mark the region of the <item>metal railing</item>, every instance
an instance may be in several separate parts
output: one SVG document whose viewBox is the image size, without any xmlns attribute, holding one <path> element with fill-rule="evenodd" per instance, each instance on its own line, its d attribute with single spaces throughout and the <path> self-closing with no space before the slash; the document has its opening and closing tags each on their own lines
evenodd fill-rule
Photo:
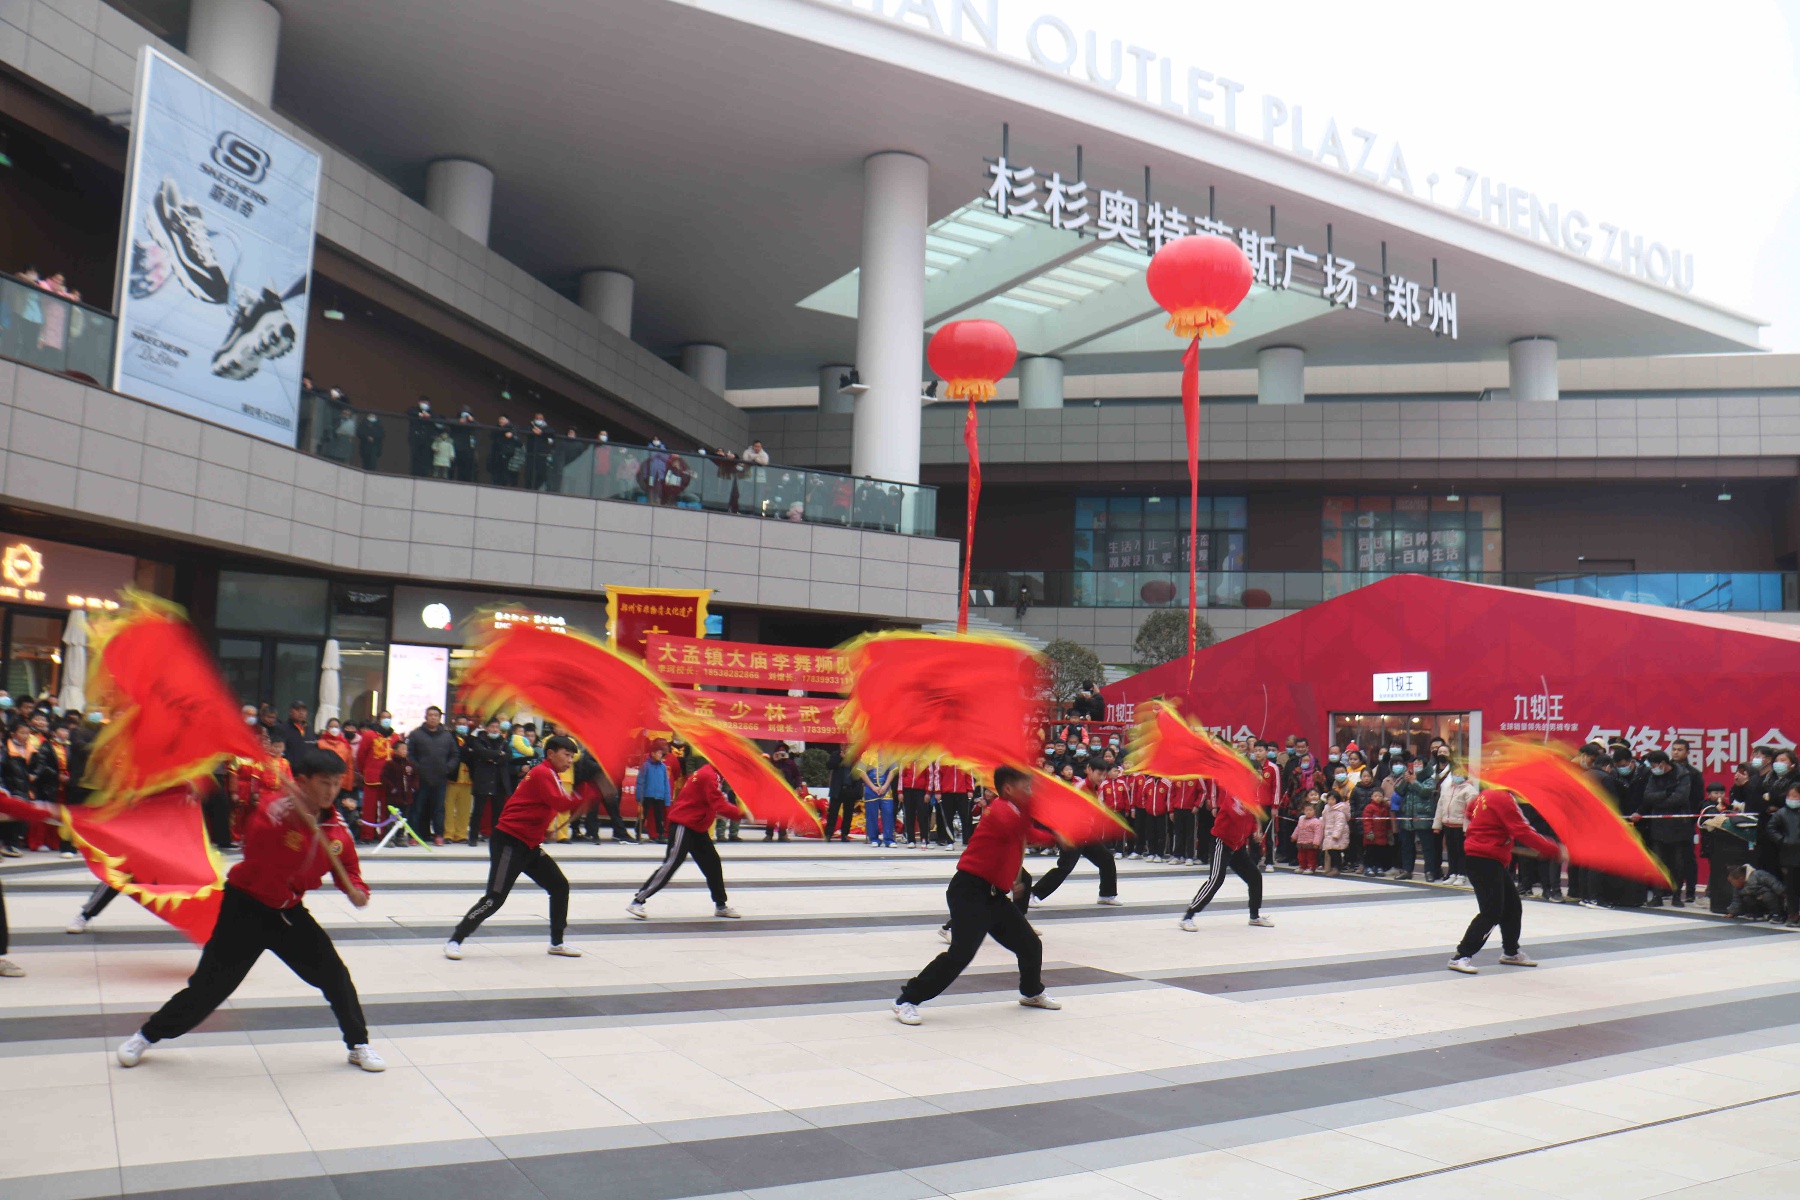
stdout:
<svg viewBox="0 0 1800 1200">
<path fill-rule="evenodd" d="M 763 466 L 703 452 L 637 446 L 548 433 L 536 434 L 526 426 L 499 427 L 360 410 L 317 393 L 302 396 L 298 448 L 304 452 L 376 473 L 441 479 L 588 498 L 749 515 L 814 524 L 930 536 L 936 535 L 936 488 L 778 465 Z"/>
<path fill-rule="evenodd" d="M 73 376 L 105 387 L 110 380 L 116 325 L 114 316 L 81 302 L 67 300 L 21 279 L 0 274 L 0 355 L 44 370 Z"/>
<path fill-rule="evenodd" d="M 1800 611 L 1800 576 L 1792 572 L 1751 571 L 1747 572 L 1469 572 L 1448 577 L 1471 582 L 1700 611 L 1727 612 Z M 971 604 L 990 607 L 1017 607 L 1023 590 L 1030 606 L 1071 607 L 1186 607 L 1189 577 L 1185 571 L 1074 571 L 976 570 L 971 579 Z M 1199 604 L 1208 608 L 1298 609 L 1330 599 L 1391 576 L 1390 572 L 1313 571 L 1309 572 L 1200 572 Z"/>
</svg>

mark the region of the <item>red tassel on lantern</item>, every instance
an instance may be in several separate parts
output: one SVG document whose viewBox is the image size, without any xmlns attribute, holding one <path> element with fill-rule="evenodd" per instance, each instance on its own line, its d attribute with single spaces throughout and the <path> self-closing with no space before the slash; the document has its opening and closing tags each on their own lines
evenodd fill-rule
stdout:
<svg viewBox="0 0 1800 1200">
<path fill-rule="evenodd" d="M 1164 245 L 1153 257 L 1145 281 L 1155 301 L 1169 313 L 1168 327 L 1191 344 L 1183 357 L 1182 397 L 1190 484 L 1190 508 L 1188 650 L 1191 680 L 1197 617 L 1197 515 L 1199 420 L 1198 358 L 1200 338 L 1227 334 L 1232 326 L 1227 317 L 1245 298 L 1253 280 L 1253 269 L 1239 245 L 1217 235 L 1203 234 L 1179 238 Z"/>
<path fill-rule="evenodd" d="M 972 545 L 981 484 L 977 403 L 994 399 L 997 381 L 1010 371 L 1017 357 L 1016 343 L 1008 331 L 995 321 L 979 319 L 952 322 L 940 328 L 930 341 L 927 354 L 932 370 L 946 382 L 946 398 L 968 400 L 964 437 L 969 457 L 965 551 L 958 615 L 958 632 L 966 632 L 972 561 Z"/>
</svg>

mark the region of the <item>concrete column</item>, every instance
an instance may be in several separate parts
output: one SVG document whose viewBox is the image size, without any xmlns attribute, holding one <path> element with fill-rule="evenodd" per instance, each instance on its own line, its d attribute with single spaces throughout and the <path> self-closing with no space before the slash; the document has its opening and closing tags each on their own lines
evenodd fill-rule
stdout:
<svg viewBox="0 0 1800 1200">
<path fill-rule="evenodd" d="M 851 369 L 848 365 L 832 364 L 819 368 L 819 407 L 822 414 L 850 414 L 855 412 L 855 396 L 840 394 L 841 380 Z"/>
<path fill-rule="evenodd" d="M 716 344 L 690 343 L 682 347 L 680 365 L 682 372 L 712 391 L 722 395 L 726 389 L 727 367 L 728 356 L 725 348 Z"/>
<path fill-rule="evenodd" d="M 904 152 L 882 152 L 865 160 L 863 215 L 856 358 L 861 381 L 870 389 L 855 399 L 852 453 L 853 474 L 915 485 L 919 480 L 925 271 L 929 168 L 926 160 Z"/>
<path fill-rule="evenodd" d="M 494 176 L 491 170 L 476 162 L 460 159 L 441 159 L 428 164 L 426 186 L 426 207 L 433 213 L 481 244 L 486 245 L 490 227 Z"/>
<path fill-rule="evenodd" d="M 1064 361 L 1059 358 L 1043 356 L 1021 358 L 1018 363 L 1019 393 L 1019 408 L 1024 409 L 1061 409 L 1064 404 Z"/>
<path fill-rule="evenodd" d="M 187 38 L 188 55 L 233 86 L 266 106 L 271 105 L 276 71 L 281 22 L 280 12 L 263 0 L 191 0 Z"/>
<path fill-rule="evenodd" d="M 632 276 L 616 270 L 593 270 L 583 272 L 579 279 L 579 303 L 582 308 L 598 317 L 604 325 L 629 338 L 631 330 L 635 284 Z"/>
<path fill-rule="evenodd" d="M 1257 358 L 1257 398 L 1259 404 L 1299 404 L 1304 402 L 1305 395 L 1304 376 L 1304 351 L 1298 347 L 1277 346 L 1260 349 Z"/>
<path fill-rule="evenodd" d="M 1555 401 L 1559 399 L 1557 342 L 1551 338 L 1538 336 L 1518 339 L 1509 344 L 1509 394 L 1513 401 Z"/>
</svg>

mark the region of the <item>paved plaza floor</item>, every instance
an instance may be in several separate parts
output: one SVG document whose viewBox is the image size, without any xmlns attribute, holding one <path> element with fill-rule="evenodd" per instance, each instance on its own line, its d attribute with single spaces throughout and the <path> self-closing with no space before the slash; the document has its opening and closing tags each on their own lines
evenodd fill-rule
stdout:
<svg viewBox="0 0 1800 1200">
<path fill-rule="evenodd" d="M 752 1197 L 756 1200 L 1126 1200 L 1199 1197 L 1544 1198 L 1795 1197 L 1800 1182 L 1800 938 L 1697 914 L 1525 904 L 1525 944 L 1540 968 L 1501 968 L 1492 943 L 1471 977 L 1444 966 L 1475 905 L 1466 889 L 1275 873 L 1266 877 L 1272 929 L 1248 927 L 1243 883 L 1231 878 L 1191 935 L 1175 927 L 1199 868 L 1123 863 L 1120 908 L 1100 908 L 1087 864 L 1034 915 L 1059 1013 L 1020 1008 L 1010 958 L 990 943 L 958 986 L 905 1028 L 888 1007 L 900 984 L 938 952 L 950 853 L 754 841 L 723 847 L 738 922 L 716 920 L 696 869 L 688 865 L 640 924 L 622 910 L 659 855 L 654 847 L 556 847 L 572 883 L 572 960 L 546 955 L 546 898 L 526 879 L 454 963 L 440 956 L 445 935 L 485 881 L 486 849 L 391 852 L 365 864 L 375 898 L 360 912 L 332 891 L 312 901 L 357 980 L 385 1074 L 350 1068 L 324 1000 L 266 955 L 229 1005 L 189 1037 L 155 1046 L 134 1071 L 119 1068 L 110 1049 L 183 983 L 198 954 L 169 927 L 122 899 L 78 937 L 62 931 L 93 881 L 82 866 L 35 854 L 1 867 L 22 979 L 0 979 L 0 1195 L 12 1200 L 137 1195 L 273 1200 Z"/>
</svg>

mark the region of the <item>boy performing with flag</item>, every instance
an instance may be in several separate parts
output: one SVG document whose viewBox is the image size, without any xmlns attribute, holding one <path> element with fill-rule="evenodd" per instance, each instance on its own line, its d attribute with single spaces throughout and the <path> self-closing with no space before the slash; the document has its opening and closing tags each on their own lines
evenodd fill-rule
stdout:
<svg viewBox="0 0 1800 1200">
<path fill-rule="evenodd" d="M 1566 865 L 1569 851 L 1532 830 L 1510 793 L 1492 789 L 1482 791 L 1466 810 L 1464 849 L 1466 871 L 1480 907 L 1447 966 L 1454 972 L 1473 974 L 1478 971 L 1472 960 L 1480 952 L 1496 923 L 1502 933 L 1502 965 L 1534 967 L 1538 964 L 1521 950 L 1522 903 L 1510 868 L 1516 841 L 1542 858 L 1557 858 Z"/>
<path fill-rule="evenodd" d="M 521 872 L 546 891 L 550 900 L 550 955 L 579 958 L 581 952 L 565 944 L 569 897 L 568 880 L 543 848 L 543 843 L 557 817 L 583 804 L 564 785 L 560 775 L 568 771 L 579 751 L 574 739 L 556 734 L 544 742 L 544 758 L 529 771 L 503 807 L 489 843 L 490 871 L 486 892 L 465 915 L 443 948 L 446 959 L 461 960 L 463 941 L 503 905 Z"/>
<path fill-rule="evenodd" d="M 728 904 L 720 857 L 711 837 L 711 829 L 719 817 L 742 821 L 746 814 L 727 794 L 719 770 L 708 761 L 687 778 L 666 816 L 670 829 L 665 859 L 639 890 L 625 911 L 635 919 L 648 919 L 645 903 L 666 885 L 685 859 L 691 855 L 704 874 L 718 918 L 736 919 L 741 915 Z"/>
<path fill-rule="evenodd" d="M 1178 927 L 1185 932 L 1198 932 L 1194 917 L 1208 905 L 1222 885 L 1227 867 L 1246 883 L 1249 894 L 1249 926 L 1272 927 L 1274 922 L 1260 913 L 1263 889 L 1259 859 L 1265 828 L 1257 815 L 1235 797 L 1220 788 L 1212 827 L 1213 847 L 1209 873 L 1190 902 Z"/>
<path fill-rule="evenodd" d="M 122 1067 L 136 1067 L 151 1045 L 189 1032 L 230 997 L 265 950 L 272 951 L 306 982 L 322 991 L 332 1007 L 347 1047 L 349 1063 L 371 1073 L 385 1070 L 385 1062 L 368 1046 L 368 1032 L 353 981 L 327 934 L 303 904 L 305 893 L 319 886 L 327 872 L 358 909 L 368 904 L 369 890 L 361 878 L 353 836 L 339 819 L 335 805 L 346 764 L 336 755 L 315 746 L 298 751 L 293 766 L 294 778 L 286 793 L 266 792 L 244 825 L 244 857 L 228 874 L 217 922 L 187 987 L 170 999 L 144 1026 L 116 1049 Z"/>
<path fill-rule="evenodd" d="M 1031 895 L 1041 902 L 1057 890 L 1081 859 L 1085 858 L 1096 866 L 1099 872 L 1099 893 L 1097 904 L 1104 906 L 1117 906 L 1121 904 L 1117 894 L 1117 867 L 1111 846 L 1100 840 L 1079 845 L 1062 844 L 1056 865 L 1039 879 L 1031 889 Z M 1097 798 L 1105 778 L 1105 772 L 1098 762 L 1090 761 L 1086 766 L 1086 777 L 1077 787 Z"/>
<path fill-rule="evenodd" d="M 899 1022 L 910 1026 L 922 1023 L 917 1007 L 939 995 L 968 967 L 988 935 L 1018 957 L 1022 1006 L 1052 1010 L 1061 1009 L 1060 1003 L 1046 996 L 1041 979 L 1042 945 L 1012 894 L 1023 863 L 1025 842 L 1031 827 L 1032 779 L 1025 771 L 1003 765 L 993 772 L 995 793 L 960 859 L 946 894 L 951 914 L 950 946 L 903 987 L 892 1008 Z"/>
</svg>

